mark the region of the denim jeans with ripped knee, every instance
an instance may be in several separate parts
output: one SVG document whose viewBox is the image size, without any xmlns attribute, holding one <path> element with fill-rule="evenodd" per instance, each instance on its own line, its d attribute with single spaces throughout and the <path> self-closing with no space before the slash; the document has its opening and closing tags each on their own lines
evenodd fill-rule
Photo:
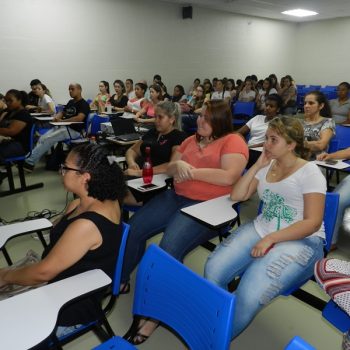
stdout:
<svg viewBox="0 0 350 350">
<path fill-rule="evenodd" d="M 277 244 L 263 257 L 255 258 L 251 256 L 251 250 L 261 238 L 255 229 L 253 221 L 241 226 L 216 248 L 207 260 L 205 268 L 205 277 L 209 280 L 225 289 L 229 283 L 237 276 L 242 276 L 239 286 L 235 292 L 236 298 L 236 306 L 233 327 L 232 338 L 236 337 L 246 328 L 261 309 L 275 298 L 301 283 L 312 276 L 315 262 L 323 257 L 323 248 L 324 240 L 320 237 L 314 236 L 305 238 L 301 240 L 281 242 Z"/>
</svg>

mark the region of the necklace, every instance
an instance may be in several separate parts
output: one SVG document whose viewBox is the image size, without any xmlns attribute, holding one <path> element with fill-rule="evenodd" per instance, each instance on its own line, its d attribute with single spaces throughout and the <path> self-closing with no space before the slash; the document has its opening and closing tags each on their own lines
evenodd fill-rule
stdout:
<svg viewBox="0 0 350 350">
<path fill-rule="evenodd" d="M 284 178 L 290 174 L 291 170 L 293 170 L 298 161 L 298 158 L 296 158 L 292 165 L 285 168 L 287 168 L 286 172 L 281 169 L 281 179 Z M 274 163 L 271 169 L 271 173 L 272 177 L 276 177 L 278 175 L 277 170 L 277 162 L 274 162 Z"/>
</svg>

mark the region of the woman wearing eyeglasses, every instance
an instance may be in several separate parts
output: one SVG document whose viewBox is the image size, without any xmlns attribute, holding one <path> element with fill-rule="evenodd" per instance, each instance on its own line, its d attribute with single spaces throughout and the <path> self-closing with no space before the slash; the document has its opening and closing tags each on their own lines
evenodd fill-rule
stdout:
<svg viewBox="0 0 350 350">
<path fill-rule="evenodd" d="M 121 213 L 120 207 L 126 191 L 126 187 L 121 169 L 118 164 L 109 162 L 107 150 L 100 146 L 88 144 L 75 147 L 68 155 L 65 162 L 61 167 L 62 181 L 66 190 L 75 194 L 78 198 L 68 205 L 65 215 L 55 224 L 50 233 L 50 244 L 45 249 L 40 262 L 24 267 L 11 270 L 5 268 L 0 270 L 0 286 L 12 284 L 23 285 L 35 285 L 47 282 L 51 283 L 93 269 L 102 269 L 109 277 L 113 276 L 116 261 L 122 236 Z M 76 325 L 89 323 L 99 317 L 98 305 L 102 299 L 104 292 L 102 291 L 90 298 L 84 298 L 62 309 L 58 321 L 57 335 L 61 336 L 71 331 Z"/>
</svg>

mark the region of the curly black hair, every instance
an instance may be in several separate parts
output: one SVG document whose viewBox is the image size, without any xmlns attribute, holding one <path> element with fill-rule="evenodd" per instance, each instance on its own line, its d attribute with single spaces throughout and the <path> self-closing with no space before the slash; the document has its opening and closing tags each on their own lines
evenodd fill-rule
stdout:
<svg viewBox="0 0 350 350">
<path fill-rule="evenodd" d="M 127 190 L 127 188 L 124 175 L 119 165 L 115 162 L 110 163 L 107 157 L 111 154 L 105 147 L 94 144 L 83 144 L 73 148 L 71 152 L 77 157 L 76 164 L 81 170 L 83 172 L 89 173 L 91 178 L 88 183 L 88 195 L 101 201 L 108 200 L 118 200 L 121 206 Z"/>
</svg>

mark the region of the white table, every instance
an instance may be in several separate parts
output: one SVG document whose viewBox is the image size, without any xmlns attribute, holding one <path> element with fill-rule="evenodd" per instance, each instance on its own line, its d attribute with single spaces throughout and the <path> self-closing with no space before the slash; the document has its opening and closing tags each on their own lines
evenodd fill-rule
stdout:
<svg viewBox="0 0 350 350">
<path fill-rule="evenodd" d="M 204 223 L 213 227 L 218 227 L 228 223 L 235 219 L 237 216 L 237 212 L 233 208 L 233 204 L 237 203 L 237 201 L 232 201 L 229 195 L 226 195 L 219 197 L 206 201 L 181 209 L 182 212 Z"/>
<path fill-rule="evenodd" d="M 49 123 L 55 126 L 68 126 L 74 124 L 84 124 L 84 122 L 74 122 L 70 121 L 72 122 L 66 121 L 61 121 L 57 122 L 51 122 Z"/>
<path fill-rule="evenodd" d="M 0 345 L 1 349 L 8 349 L 25 350 L 38 344 L 49 336 L 55 328 L 59 311 L 64 304 L 73 299 L 111 284 L 111 279 L 101 270 L 95 269 L 63 280 L 34 289 L 5 300 L 0 301 Z"/>
<path fill-rule="evenodd" d="M 350 167 L 350 164 L 345 162 L 341 160 L 338 160 L 336 164 L 329 164 L 324 161 L 320 161 L 316 160 L 314 161 L 312 161 L 316 164 L 323 167 L 336 170 L 342 170 Z"/>
<path fill-rule="evenodd" d="M 48 229 L 52 228 L 52 223 L 48 220 L 44 218 L 40 218 L 42 219 L 30 220 L 26 221 L 7 225 L 0 226 L 0 248 L 2 248 L 8 240 L 12 238 L 17 236 Z M 0 343 L 1 345 L 1 338 Z"/>
<path fill-rule="evenodd" d="M 147 191 L 148 192 L 161 188 L 166 187 L 167 185 L 165 181 L 165 180 L 171 178 L 166 174 L 156 174 L 158 175 L 154 175 L 152 180 L 152 184 L 154 184 L 158 187 L 156 187 Z M 142 177 L 139 178 L 130 180 L 127 181 L 127 186 L 132 188 L 138 190 L 138 186 L 139 187 L 145 184 L 144 183 Z M 141 191 L 139 191 L 143 193 L 145 192 Z"/>
<path fill-rule="evenodd" d="M 55 116 L 44 115 L 42 116 L 34 116 L 34 120 L 35 119 L 39 121 L 52 121 L 54 117 Z"/>
</svg>

